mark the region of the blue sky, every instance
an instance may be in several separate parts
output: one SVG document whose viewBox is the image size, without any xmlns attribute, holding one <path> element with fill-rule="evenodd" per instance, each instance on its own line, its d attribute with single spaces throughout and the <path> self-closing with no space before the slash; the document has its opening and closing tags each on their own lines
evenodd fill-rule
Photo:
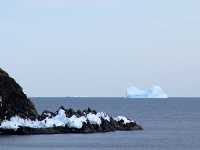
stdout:
<svg viewBox="0 0 200 150">
<path fill-rule="evenodd" d="M 124 96 L 126 87 L 133 85 L 140 87 L 149 87 L 154 84 L 159 85 L 167 92 L 169 96 L 199 96 L 200 82 L 199 78 L 200 74 L 200 63 L 199 59 L 200 53 L 200 2 L 196 0 L 185 1 L 178 0 L 174 1 L 144 0 L 139 1 L 127 0 L 88 0 L 84 1 L 80 0 L 71 1 L 65 0 L 32 0 L 26 1 L 24 0 L 0 1 L 0 53 L 1 67 L 13 75 L 24 88 L 25 92 L 30 96 Z"/>
</svg>

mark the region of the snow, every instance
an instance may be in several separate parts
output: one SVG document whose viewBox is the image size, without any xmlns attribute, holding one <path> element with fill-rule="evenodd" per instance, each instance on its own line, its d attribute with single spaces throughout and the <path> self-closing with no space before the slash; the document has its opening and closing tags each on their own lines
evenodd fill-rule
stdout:
<svg viewBox="0 0 200 150">
<path fill-rule="evenodd" d="M 140 89 L 136 87 L 132 86 L 132 87 L 127 88 L 127 97 L 130 98 L 168 98 L 167 94 L 163 91 L 161 87 L 157 86 L 152 86 L 151 88 L 147 89 Z"/>
<path fill-rule="evenodd" d="M 74 115 L 71 117 L 70 118 L 66 117 L 65 112 L 63 109 L 60 109 L 57 115 L 53 117 L 50 117 L 50 116 L 41 121 L 37 120 L 32 121 L 32 120 L 20 118 L 19 116 L 14 116 L 9 119 L 11 120 L 5 120 L 0 124 L 0 128 L 11 129 L 15 129 L 15 130 L 21 126 L 23 127 L 38 128 L 44 128 L 59 127 L 63 127 L 67 126 L 70 128 L 75 128 L 79 129 L 82 128 L 83 124 L 83 123 L 87 123 L 88 120 L 91 124 L 94 124 L 101 125 L 102 121 L 100 120 L 102 119 L 106 120 L 110 122 L 110 116 L 103 112 L 99 112 L 96 114 L 88 113 L 90 114 L 85 114 L 84 116 L 78 117 Z M 117 121 L 123 120 L 124 122 L 124 124 L 132 122 L 125 117 L 123 116 L 119 116 L 113 119 Z"/>
<path fill-rule="evenodd" d="M 97 115 L 90 113 L 88 115 L 87 113 L 87 118 L 91 124 L 96 124 L 101 125 L 101 120 Z"/>
<path fill-rule="evenodd" d="M 10 120 L 4 120 L 1 124 L 0 128 L 7 128 L 16 129 L 20 126 L 35 128 L 45 128 L 58 127 L 63 126 L 63 127 L 67 125 L 68 127 L 73 128 L 78 128 L 78 129 L 82 128 L 83 123 L 87 121 L 86 117 L 82 116 L 81 117 L 77 117 L 74 115 L 71 117 L 70 118 L 66 117 L 65 112 L 64 110 L 60 109 L 58 113 L 55 117 L 49 118 L 48 117 L 41 121 L 35 120 L 36 121 L 32 121 L 28 119 L 23 119 L 17 116 L 13 117 L 12 116 Z"/>
<path fill-rule="evenodd" d="M 82 116 L 83 117 L 79 117 L 79 118 L 74 115 L 70 118 L 70 123 L 69 121 L 67 125 L 69 126 L 67 127 L 74 128 L 78 128 L 78 129 L 82 128 L 84 121 L 86 124 L 87 120 L 86 117 Z"/>
<path fill-rule="evenodd" d="M 109 115 L 103 112 L 98 112 L 97 115 L 99 118 L 104 118 L 102 119 L 106 120 L 110 122 L 110 117 L 108 116 Z"/>
<path fill-rule="evenodd" d="M 117 116 L 119 117 L 115 117 L 114 120 L 117 121 L 123 121 L 124 123 L 125 124 L 133 122 L 136 122 L 134 120 L 130 120 L 123 116 Z"/>
</svg>

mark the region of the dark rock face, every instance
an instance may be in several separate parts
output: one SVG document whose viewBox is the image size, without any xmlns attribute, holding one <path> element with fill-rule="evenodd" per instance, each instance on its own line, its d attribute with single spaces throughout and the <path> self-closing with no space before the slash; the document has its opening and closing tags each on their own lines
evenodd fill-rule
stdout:
<svg viewBox="0 0 200 150">
<path fill-rule="evenodd" d="M 9 73 L 7 73 L 0 68 L 0 120 L 8 119 L 13 116 L 17 115 L 23 118 L 27 118 L 34 119 L 38 116 L 38 114 L 33 104 L 27 97 L 23 92 L 23 91 L 19 84 L 15 82 L 16 81 L 7 74 Z"/>
</svg>

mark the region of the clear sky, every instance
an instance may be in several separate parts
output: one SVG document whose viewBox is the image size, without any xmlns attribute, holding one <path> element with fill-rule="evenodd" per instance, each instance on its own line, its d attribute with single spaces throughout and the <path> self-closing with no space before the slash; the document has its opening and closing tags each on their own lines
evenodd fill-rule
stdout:
<svg viewBox="0 0 200 150">
<path fill-rule="evenodd" d="M 124 96 L 126 87 L 133 85 L 140 87 L 149 87 L 152 85 L 160 85 L 166 92 L 170 96 L 200 96 L 200 0 L 168 0 L 164 1 L 158 0 L 65 0 L 2 0 L 0 3 L 0 66 L 14 76 L 24 89 L 29 96 Z"/>
</svg>

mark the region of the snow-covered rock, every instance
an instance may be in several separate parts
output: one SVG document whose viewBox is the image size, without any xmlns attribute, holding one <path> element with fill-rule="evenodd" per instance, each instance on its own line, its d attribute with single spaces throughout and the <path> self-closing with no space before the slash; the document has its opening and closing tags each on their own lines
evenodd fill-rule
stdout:
<svg viewBox="0 0 200 150">
<path fill-rule="evenodd" d="M 157 86 L 154 86 L 148 89 L 140 89 L 136 87 L 132 86 L 132 87 L 127 88 L 127 97 L 130 98 L 168 98 L 167 94 L 163 91 L 161 87 Z"/>
<path fill-rule="evenodd" d="M 123 123 L 125 124 L 133 122 L 136 122 L 134 120 L 130 120 L 123 116 L 117 116 L 119 117 L 115 117 L 114 120 L 118 122 L 121 121 L 125 122 Z"/>
<path fill-rule="evenodd" d="M 101 126 L 102 122 L 101 118 L 102 119 L 105 120 L 109 122 L 111 117 L 107 114 L 103 112 L 99 112 L 95 114 L 91 113 L 86 114 L 82 116 L 78 117 L 74 115 L 70 116 L 72 117 L 67 117 L 65 113 L 66 113 L 65 110 L 61 109 L 57 112 L 57 115 L 53 116 L 46 117 L 45 119 L 40 121 L 38 120 L 36 120 L 24 119 L 18 116 L 11 117 L 10 120 L 5 120 L 0 123 L 0 130 L 1 128 L 6 129 L 17 129 L 20 127 L 40 128 L 48 128 L 59 127 L 63 127 L 68 126 L 66 127 L 80 129 L 83 127 L 83 123 L 88 123 L 96 125 Z M 134 123 L 134 121 L 128 119 L 124 116 L 119 116 L 114 118 L 114 120 L 118 122 L 122 120 L 124 125 L 131 123 L 131 122 Z"/>
</svg>

